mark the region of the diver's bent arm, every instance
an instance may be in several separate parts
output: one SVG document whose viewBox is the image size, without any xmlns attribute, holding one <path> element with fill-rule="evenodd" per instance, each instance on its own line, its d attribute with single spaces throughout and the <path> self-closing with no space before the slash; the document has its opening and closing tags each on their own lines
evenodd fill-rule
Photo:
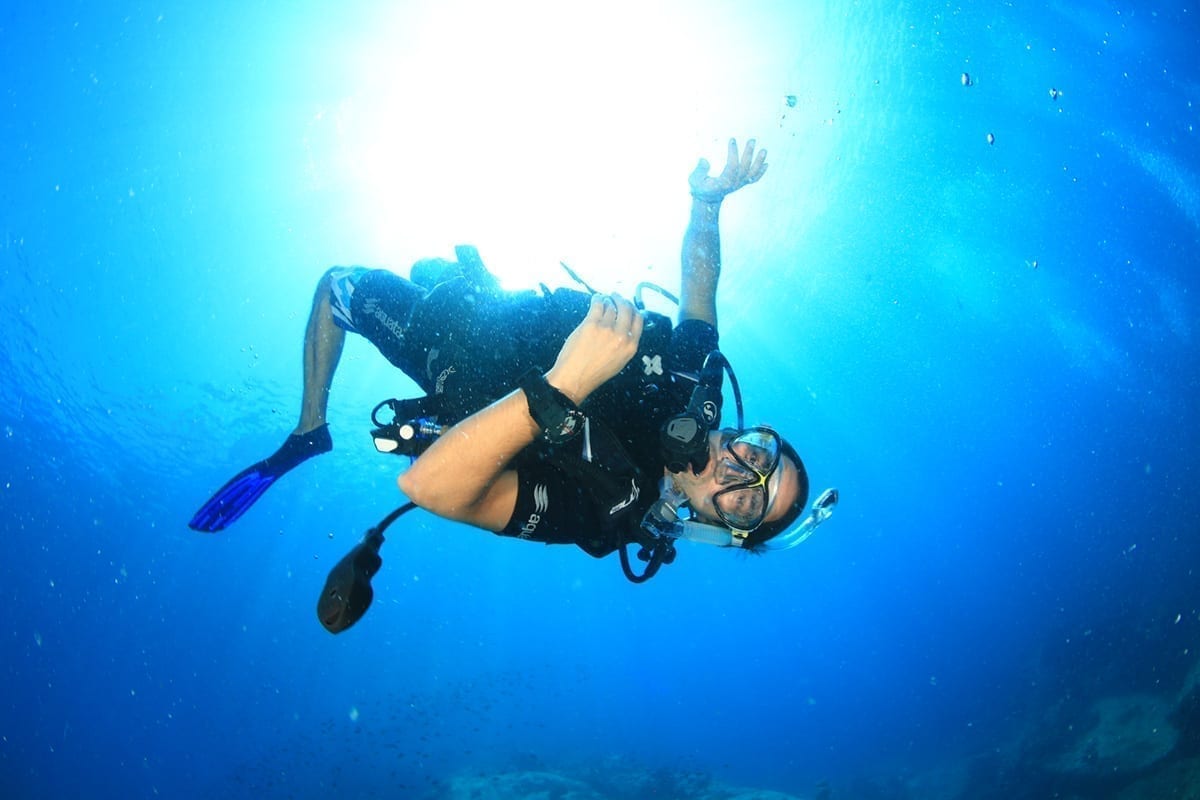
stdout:
<svg viewBox="0 0 1200 800">
<path fill-rule="evenodd" d="M 524 392 L 516 391 L 451 427 L 397 479 L 400 489 L 411 501 L 437 515 L 493 531 L 499 531 L 508 523 L 516 503 L 518 485 L 516 472 L 506 467 L 520 450 L 532 443 L 540 430 L 530 417 Z"/>
<path fill-rule="evenodd" d="M 716 294 L 721 269 L 719 226 L 720 200 L 709 201 L 693 197 L 688 225 L 683 240 L 681 272 L 681 287 L 679 320 L 698 319 L 717 327 Z"/>
<path fill-rule="evenodd" d="M 440 516 L 498 532 L 508 524 L 516 503 L 518 488 L 517 473 L 507 465 L 542 432 L 530 414 L 526 393 L 517 390 L 446 430 L 398 479 L 399 487 L 412 502 Z M 587 316 L 566 340 L 552 368 L 545 375 L 546 381 L 577 405 L 618 372 L 635 356 L 645 320 L 629 301 L 617 296 L 594 296 Z"/>
</svg>

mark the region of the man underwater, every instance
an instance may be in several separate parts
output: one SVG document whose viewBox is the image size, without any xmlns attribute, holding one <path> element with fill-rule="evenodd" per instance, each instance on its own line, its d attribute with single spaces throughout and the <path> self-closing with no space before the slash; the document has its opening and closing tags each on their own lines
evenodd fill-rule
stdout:
<svg viewBox="0 0 1200 800">
<path fill-rule="evenodd" d="M 801 542 L 826 515 L 796 523 L 807 508 L 810 482 L 797 451 L 769 426 L 742 427 L 730 428 L 718 428 L 723 368 L 733 376 L 718 350 L 716 294 L 721 267 L 718 212 L 725 197 L 766 174 L 766 153 L 749 140 L 743 151 L 730 139 L 724 170 L 714 177 L 703 158 L 688 178 L 693 203 L 683 241 L 681 284 L 677 324 L 622 297 L 571 290 L 503 292 L 471 248 L 458 247 L 458 262 L 427 260 L 414 265 L 411 281 L 386 270 L 333 267 L 319 281 L 305 335 L 303 399 L 299 424 L 278 452 L 237 474 L 198 511 L 189 525 L 198 531 L 217 532 L 238 519 L 283 473 L 333 447 L 325 417 L 330 387 L 347 331 L 363 335 L 425 391 L 421 412 L 439 433 L 398 478 L 400 490 L 419 508 L 502 535 L 552 544 L 572 543 L 598 558 L 634 542 L 650 548 L 666 530 L 669 535 L 751 550 L 777 549 Z M 827 492 L 819 502 L 830 512 L 837 496 Z"/>
</svg>

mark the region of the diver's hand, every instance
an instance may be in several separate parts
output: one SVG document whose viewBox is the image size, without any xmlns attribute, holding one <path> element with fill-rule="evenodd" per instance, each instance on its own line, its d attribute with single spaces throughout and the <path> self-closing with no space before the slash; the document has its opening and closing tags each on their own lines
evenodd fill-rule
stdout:
<svg viewBox="0 0 1200 800">
<path fill-rule="evenodd" d="M 645 318 L 629 301 L 615 294 L 609 295 L 595 294 L 592 299 L 588 314 L 565 341 L 553 366 L 546 376 L 547 382 L 561 391 L 577 404 L 583 403 L 586 397 L 619 372 L 636 354 Z"/>
<path fill-rule="evenodd" d="M 754 139 L 748 140 L 744 150 L 739 159 L 736 139 L 729 139 L 727 162 L 719 176 L 709 176 L 710 163 L 705 159 L 701 158 L 697 166 L 688 178 L 692 196 L 704 202 L 713 203 L 720 202 L 726 195 L 760 179 L 768 168 L 765 160 L 767 153 L 765 149 L 759 150 L 755 156 L 756 143 Z"/>
</svg>

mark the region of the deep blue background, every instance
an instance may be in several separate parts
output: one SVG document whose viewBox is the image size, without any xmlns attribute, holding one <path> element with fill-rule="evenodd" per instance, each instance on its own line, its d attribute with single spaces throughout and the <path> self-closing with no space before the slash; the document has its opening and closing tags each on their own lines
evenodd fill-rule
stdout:
<svg viewBox="0 0 1200 800">
<path fill-rule="evenodd" d="M 844 500 L 834 520 L 799 550 L 754 560 L 690 545 L 649 585 L 627 585 L 614 561 L 504 540 L 414 514 L 389 538 L 370 615 L 336 639 L 319 627 L 312 609 L 327 570 L 364 530 L 400 501 L 393 480 L 402 463 L 375 454 L 364 432 L 372 403 L 413 390 L 363 343 L 350 343 L 330 412 L 337 448 L 281 482 L 236 526 L 218 537 L 188 531 L 188 516 L 232 471 L 270 452 L 295 423 L 303 323 L 315 280 L 330 263 L 391 264 L 473 240 L 488 259 L 489 240 L 464 219 L 455 239 L 382 246 L 352 210 L 367 205 L 328 154 L 314 173 L 314 109 L 333 107 L 354 79 L 321 56 L 337 41 L 348 52 L 386 16 L 381 5 L 265 4 L 52 4 L 44 11 L 0 10 L 0 634 L 0 792 L 5 796 L 311 797 L 337 790 L 407 796 L 460 772 L 539 766 L 565 770 L 615 757 L 657 767 L 707 770 L 725 781 L 805 793 L 815 782 L 938 768 L 1020 739 L 1061 697 L 1178 690 L 1199 645 L 1197 439 L 1200 187 L 1196 9 L 1104 3 L 999 10 L 989 3 L 704 4 L 666 11 L 728 38 L 694 57 L 728 84 L 663 80 L 664 103 L 718 110 L 688 137 L 659 130 L 656 118 L 604 119 L 624 136 L 550 165 L 519 151 L 484 177 L 449 159 L 439 169 L 465 196 L 544 171 L 567 175 L 560 204 L 668 185 L 653 249 L 634 262 L 669 285 L 687 208 L 685 176 L 697 157 L 723 158 L 725 136 L 755 136 L 771 153 L 768 177 L 726 203 L 722 339 L 747 395 L 750 417 L 778 423 L 804 454 L 817 489 L 837 484 Z M 588 162 L 636 148 L 661 160 L 653 174 L 594 175 Z M 493 204 L 489 224 L 538 240 L 541 221 L 519 204 Z M 509 282 L 557 280 L 555 264 L 525 265 L 501 252 L 497 269 Z M 619 202 L 591 224 L 610 239 L 624 236 Z M 415 36 L 433 4 L 407 3 Z M 531 6 L 511 24 L 555 26 Z"/>
</svg>

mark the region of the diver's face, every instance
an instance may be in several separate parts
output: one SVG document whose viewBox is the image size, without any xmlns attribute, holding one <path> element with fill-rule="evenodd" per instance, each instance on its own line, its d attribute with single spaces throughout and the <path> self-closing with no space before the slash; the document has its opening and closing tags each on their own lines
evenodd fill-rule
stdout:
<svg viewBox="0 0 1200 800">
<path fill-rule="evenodd" d="M 709 438 L 709 460 L 704 470 L 697 475 L 686 469 L 679 473 L 667 473 L 677 488 L 687 496 L 691 508 L 703 521 L 722 526 L 726 525 L 717 512 L 713 498 L 718 492 L 747 479 L 746 470 L 739 465 L 725 446 L 731 435 L 724 431 L 713 431 Z M 785 456 L 781 456 L 774 474 L 768 479 L 767 510 L 761 524 L 777 520 L 785 514 L 797 497 L 799 482 L 798 472 L 795 464 Z M 730 508 L 723 506 L 728 514 Z"/>
</svg>

